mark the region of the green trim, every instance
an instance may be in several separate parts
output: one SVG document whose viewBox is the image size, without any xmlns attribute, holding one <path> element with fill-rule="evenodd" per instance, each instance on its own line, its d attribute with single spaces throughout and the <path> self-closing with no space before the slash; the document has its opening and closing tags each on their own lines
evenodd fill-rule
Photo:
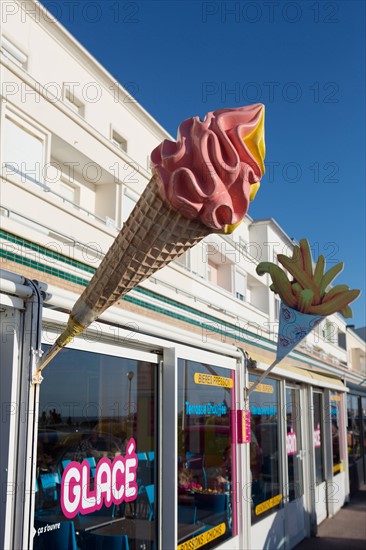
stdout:
<svg viewBox="0 0 366 550">
<path fill-rule="evenodd" d="M 268 351 L 275 352 L 275 343 L 266 338 L 244 330 L 238 326 L 219 319 L 176 301 L 144 288 L 136 287 L 134 292 L 144 295 L 186 312 L 200 317 L 214 324 L 204 323 L 186 316 L 146 302 L 130 295 L 124 297 L 125 301 L 141 307 L 207 330 L 233 339 Z M 52 267 L 0 248 L 0 257 L 37 270 L 86 287 L 89 280 L 70 274 L 58 268 Z M 74 267 L 92 274 L 97 270 L 76 260 L 71 259 L 25 239 L 15 236 L 1 229 L 0 236 L 14 243 L 25 247 Z M 304 353 L 295 350 L 296 360 L 306 364 L 313 363 L 312 358 L 308 358 Z M 302 359 L 299 355 L 307 358 Z"/>
<path fill-rule="evenodd" d="M 68 273 L 56 268 L 42 264 L 41 263 L 19 255 L 12 252 L 6 251 L 0 249 L 0 257 L 28 267 L 30 267 L 39 271 L 53 275 L 65 280 L 73 282 L 80 285 L 87 286 L 89 281 Z"/>
<path fill-rule="evenodd" d="M 147 303 L 135 297 L 126 295 L 124 299 L 128 302 L 141 307 L 202 328 L 220 335 L 230 337 L 237 341 L 249 343 L 258 347 L 264 347 L 257 343 L 252 341 L 251 337 L 254 333 L 249 333 L 249 337 L 245 337 L 245 330 L 235 325 L 220 320 L 215 317 L 197 310 L 189 306 L 183 304 L 154 292 L 137 286 L 133 291 L 157 300 L 171 306 L 200 317 L 212 323 L 212 325 L 198 321 L 187 316 L 176 313 L 159 306 Z M 49 266 L 42 263 L 9 251 L 0 249 L 0 257 L 10 260 L 22 265 L 28 266 L 37 270 L 86 287 L 89 281 L 80 277 L 67 273 L 61 269 Z M 69 259 L 56 252 L 51 251 L 40 245 L 31 242 L 25 239 L 12 235 L 6 231 L 0 230 L 0 236 L 7 239 L 11 242 L 33 250 L 39 253 L 89 272 L 93 274 L 96 269 L 75 260 Z M 270 341 L 261 336 L 255 336 L 255 340 L 261 340 L 264 344 Z M 274 349 L 266 348 L 272 351 Z"/>
<path fill-rule="evenodd" d="M 52 258 L 61 262 L 92 274 L 95 272 L 95 268 L 91 267 L 86 264 L 70 258 L 60 253 L 51 250 L 45 247 L 9 233 L 1 229 L 0 230 L 0 238 L 6 239 L 10 242 L 22 246 L 39 253 L 46 257 Z"/>
<path fill-rule="evenodd" d="M 235 332 L 238 330 L 238 326 L 232 324 L 225 321 L 222 321 L 215 317 L 205 313 L 186 305 L 169 298 L 162 296 L 144 288 L 136 287 L 134 290 L 140 293 L 153 298 L 165 303 L 174 307 L 179 307 L 180 309 L 192 314 L 197 315 L 215 323 L 219 322 L 225 325 L 225 326 L 233 328 Z M 256 339 L 263 341 L 266 344 L 272 341 L 262 336 L 256 335 Z M 249 334 L 255 334 L 250 332 Z"/>
</svg>

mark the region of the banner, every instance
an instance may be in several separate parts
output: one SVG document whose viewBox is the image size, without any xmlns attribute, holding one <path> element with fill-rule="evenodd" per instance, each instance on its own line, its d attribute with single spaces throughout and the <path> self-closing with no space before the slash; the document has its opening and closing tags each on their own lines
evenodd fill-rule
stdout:
<svg viewBox="0 0 366 550">
<path fill-rule="evenodd" d="M 277 363 L 294 349 L 298 344 L 302 340 L 320 323 L 324 316 L 320 316 L 302 313 L 286 305 L 281 300 L 280 309 L 279 329 L 277 346 L 276 363 Z"/>
</svg>

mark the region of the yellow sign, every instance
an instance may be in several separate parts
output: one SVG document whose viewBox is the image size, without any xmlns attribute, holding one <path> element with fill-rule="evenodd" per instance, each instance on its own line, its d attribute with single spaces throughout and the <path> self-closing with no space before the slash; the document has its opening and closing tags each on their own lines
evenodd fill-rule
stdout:
<svg viewBox="0 0 366 550">
<path fill-rule="evenodd" d="M 259 515 L 276 506 L 281 502 L 283 497 L 282 494 L 279 494 L 266 501 L 262 503 L 257 505 L 255 509 L 255 515 Z"/>
<path fill-rule="evenodd" d="M 193 538 L 186 541 L 182 543 L 177 546 L 177 550 L 195 550 L 205 545 L 215 539 L 223 535 L 226 531 L 226 523 L 221 523 L 215 527 L 208 530 Z"/>
<path fill-rule="evenodd" d="M 343 462 L 342 462 L 338 464 L 334 466 L 333 467 L 333 473 L 343 472 L 344 470 Z"/>
<path fill-rule="evenodd" d="M 265 393 L 273 394 L 274 392 L 274 387 L 268 384 L 259 384 L 254 390 L 254 392 L 258 392 Z M 249 388 L 255 383 L 253 382 L 249 382 Z"/>
<path fill-rule="evenodd" d="M 233 387 L 233 380 L 227 377 L 217 376 L 209 374 L 197 373 L 197 371 L 194 375 L 194 382 L 197 384 L 214 386 L 218 386 L 222 387 L 231 388 Z"/>
<path fill-rule="evenodd" d="M 330 398 L 333 401 L 341 401 L 341 396 L 339 395 L 331 395 Z"/>
</svg>

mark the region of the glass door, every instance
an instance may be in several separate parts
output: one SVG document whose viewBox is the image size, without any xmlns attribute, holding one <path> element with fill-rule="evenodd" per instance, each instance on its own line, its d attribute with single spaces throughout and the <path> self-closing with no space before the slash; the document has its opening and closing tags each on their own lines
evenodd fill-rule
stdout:
<svg viewBox="0 0 366 550">
<path fill-rule="evenodd" d="M 178 458 L 178 493 L 177 497 L 178 509 L 177 518 L 178 550 L 199 546 L 210 548 L 220 545 L 237 534 L 236 517 L 236 503 L 235 432 L 236 427 L 234 414 L 235 404 L 235 371 L 224 367 L 198 361 L 179 358 L 178 364 L 177 454 Z"/>
<path fill-rule="evenodd" d="M 313 432 L 314 474 L 314 478 L 315 508 L 317 524 L 320 524 L 327 516 L 326 482 L 325 471 L 325 460 L 324 453 L 325 449 L 324 438 L 324 396 L 322 392 L 313 390 L 312 396 L 313 422 L 312 428 Z"/>
<path fill-rule="evenodd" d="M 286 406 L 286 444 L 287 466 L 287 491 L 285 507 L 286 529 L 289 546 L 293 547 L 306 536 L 306 524 L 304 500 L 304 466 L 303 461 L 305 457 L 303 431 L 303 425 L 304 410 L 302 410 L 301 388 L 293 386 L 286 386 L 285 394 Z"/>
</svg>

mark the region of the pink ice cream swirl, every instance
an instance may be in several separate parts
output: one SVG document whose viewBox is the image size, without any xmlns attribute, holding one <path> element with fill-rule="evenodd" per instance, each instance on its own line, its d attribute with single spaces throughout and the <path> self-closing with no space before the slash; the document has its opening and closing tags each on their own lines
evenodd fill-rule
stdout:
<svg viewBox="0 0 366 550">
<path fill-rule="evenodd" d="M 231 232 L 230 227 L 239 223 L 244 218 L 249 206 L 252 185 L 257 184 L 251 193 L 259 187 L 259 182 L 264 172 L 263 158 L 264 154 L 263 122 L 264 106 L 260 104 L 232 109 L 223 109 L 208 113 L 204 121 L 195 116 L 181 123 L 178 131 L 177 142 L 165 140 L 151 152 L 151 164 L 153 172 L 160 177 L 162 197 L 183 215 L 190 219 L 196 219 L 218 232 Z"/>
</svg>

